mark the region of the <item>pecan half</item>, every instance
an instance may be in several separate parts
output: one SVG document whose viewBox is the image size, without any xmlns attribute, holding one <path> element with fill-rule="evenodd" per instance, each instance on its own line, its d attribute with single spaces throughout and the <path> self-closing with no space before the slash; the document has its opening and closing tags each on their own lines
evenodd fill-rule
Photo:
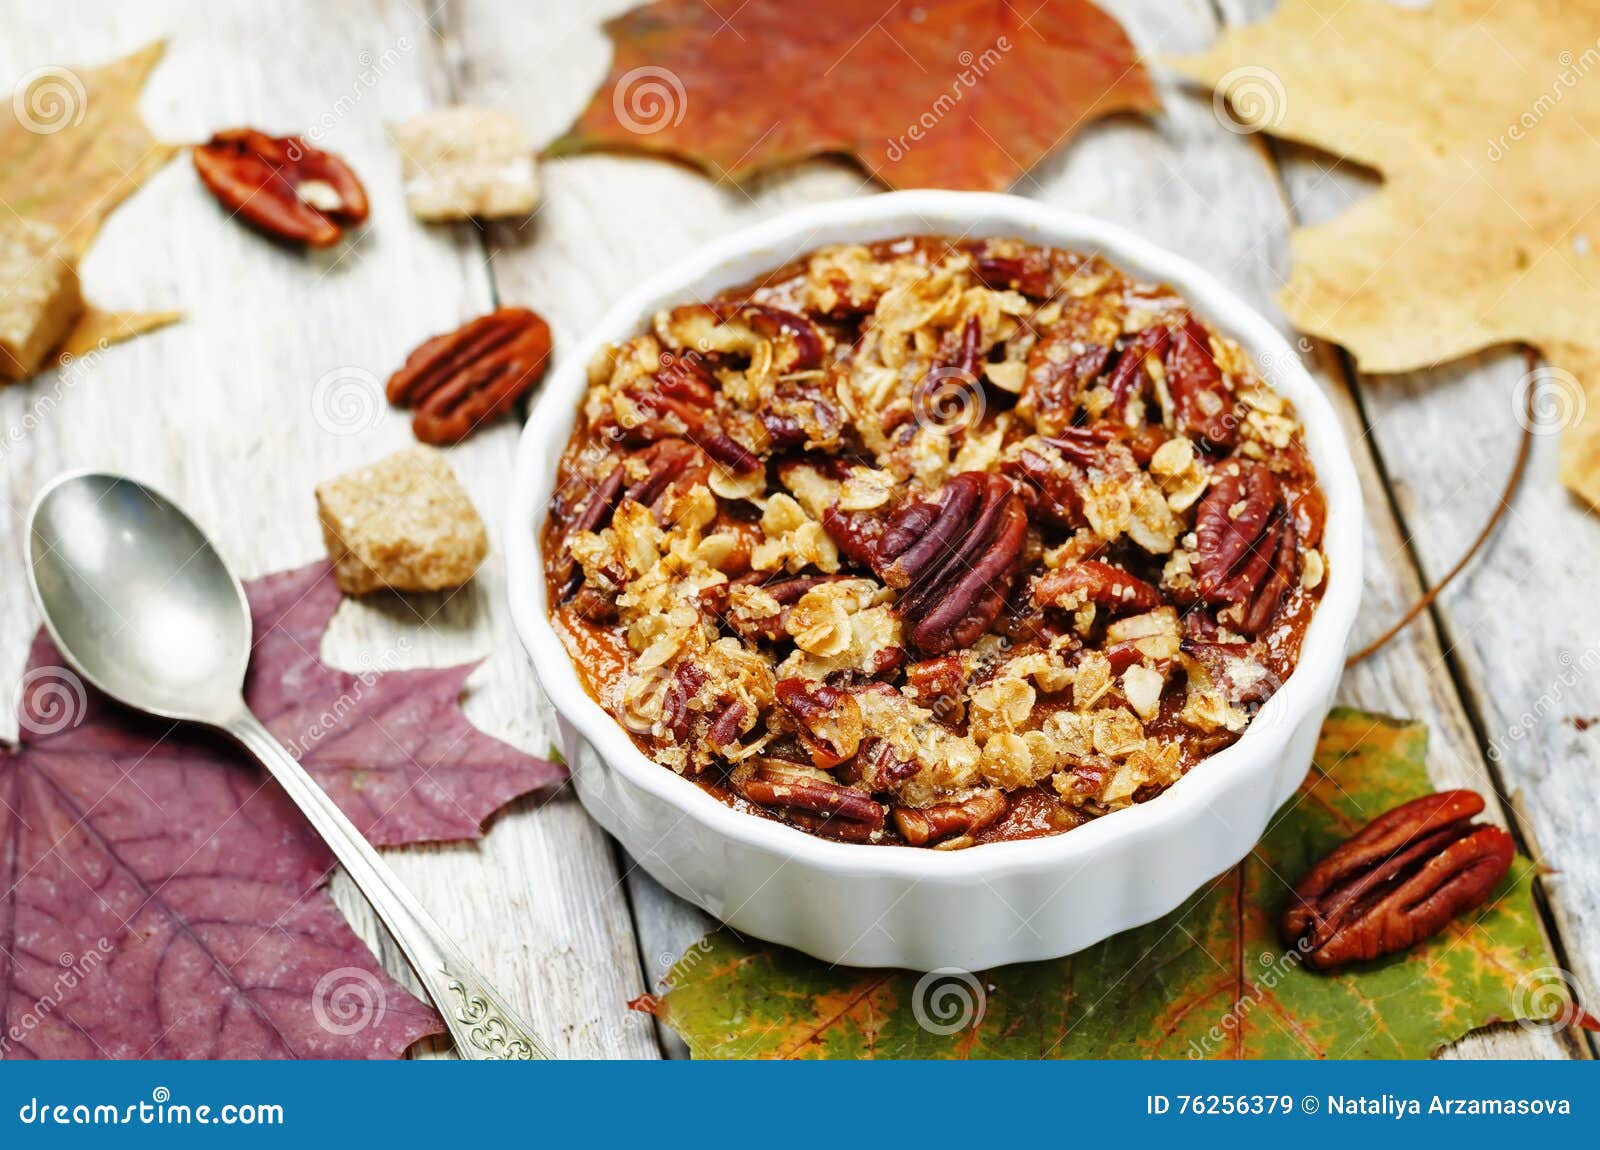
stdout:
<svg viewBox="0 0 1600 1150">
<path fill-rule="evenodd" d="M 625 498 L 650 508 L 660 518 L 662 497 L 679 481 L 692 485 L 704 481 L 709 466 L 703 453 L 693 445 L 681 439 L 665 439 L 635 453 L 630 458 L 642 463 L 645 475 L 631 483 L 627 482 L 629 462 L 619 462 L 591 495 L 568 534 L 598 531 L 607 526 L 616 508 Z"/>
<path fill-rule="evenodd" d="M 1240 419 L 1237 402 L 1212 353 L 1209 332 L 1190 314 L 1172 334 L 1165 361 L 1167 384 L 1172 399 L 1177 430 L 1216 450 L 1229 450 L 1237 441 Z"/>
<path fill-rule="evenodd" d="M 877 553 L 879 542 L 887 525 L 887 519 L 881 514 L 844 511 L 834 502 L 823 509 L 822 524 L 845 558 L 861 567 L 871 568 Z"/>
<path fill-rule="evenodd" d="M 729 627 L 747 641 L 783 642 L 790 638 L 787 627 L 790 610 L 806 592 L 821 584 L 848 579 L 849 575 L 805 575 L 769 582 L 760 573 L 736 580 L 734 585 L 753 582 L 767 592 L 781 607 L 776 613 L 759 617 L 729 617 L 725 621 Z"/>
<path fill-rule="evenodd" d="M 764 756 L 748 770 L 741 768 L 730 777 L 744 797 L 760 805 L 785 809 L 810 828 L 821 829 L 834 823 L 857 824 L 868 831 L 881 830 L 886 817 L 886 808 L 862 791 L 820 776 L 812 768 Z M 820 822 L 804 819 L 806 815 L 821 816 Z"/>
<path fill-rule="evenodd" d="M 1091 601 L 1114 613 L 1152 611 L 1161 604 L 1160 593 L 1147 582 L 1121 569 L 1099 560 L 1083 560 L 1047 573 L 1036 584 L 1033 590 L 1033 599 L 1043 606 L 1060 606 L 1071 610 Z"/>
<path fill-rule="evenodd" d="M 856 700 L 846 690 L 796 677 L 782 680 L 776 684 L 775 693 L 778 701 L 794 722 L 798 738 L 817 768 L 829 769 L 855 757 L 864 733 L 862 712 Z"/>
<path fill-rule="evenodd" d="M 1013 290 L 1034 298 L 1048 298 L 1051 294 L 1051 269 L 1042 261 L 1036 258 L 982 255 L 975 258 L 973 268 L 978 279 L 993 290 Z"/>
<path fill-rule="evenodd" d="M 633 395 L 639 406 L 654 418 L 634 430 L 636 434 L 650 439 L 664 435 L 686 435 L 714 459 L 737 472 L 747 474 L 761 468 L 762 462 L 755 454 L 728 435 L 717 415 L 714 378 L 703 359 L 693 352 L 678 354 L 663 352 L 650 385 Z"/>
<path fill-rule="evenodd" d="M 1121 420 L 1126 412 L 1129 400 L 1141 394 L 1148 375 L 1145 364 L 1149 358 L 1163 356 L 1171 340 L 1171 332 L 1164 326 L 1153 326 L 1138 332 L 1122 351 L 1108 380 L 1107 386 L 1113 397 L 1107 413 Z"/>
<path fill-rule="evenodd" d="M 218 132 L 209 141 L 193 148 L 193 161 L 201 181 L 227 210 L 277 239 L 322 248 L 339 242 L 345 228 L 366 221 L 370 210 L 364 188 L 352 169 L 341 158 L 314 148 L 297 136 L 275 137 L 251 128 Z"/>
<path fill-rule="evenodd" d="M 1090 427 L 1074 427 L 1065 429 L 1057 434 L 1042 438 L 1042 442 L 1058 451 L 1063 457 L 1081 468 L 1103 465 L 1107 446 L 1118 438 L 1118 429 L 1110 425 L 1102 424 Z"/>
<path fill-rule="evenodd" d="M 844 819 L 839 817 L 814 815 L 803 811 L 786 811 L 788 822 L 793 826 L 821 836 L 845 842 L 875 844 L 882 842 L 884 837 L 884 828 L 870 823 Z"/>
<path fill-rule="evenodd" d="M 1048 330 L 1029 351 L 1018 409 L 1030 417 L 1041 434 L 1051 434 L 1068 429 L 1082 405 L 1084 395 L 1098 380 L 1110 361 L 1111 348 L 1102 344 L 1085 343 L 1078 330 L 1062 325 Z"/>
<path fill-rule="evenodd" d="M 1155 453 L 1170 436 L 1157 425 L 1144 425 L 1134 428 L 1125 428 L 1103 423 L 1087 427 L 1071 427 L 1051 436 L 1043 437 L 1043 441 L 1059 450 L 1064 457 L 1082 467 L 1115 465 L 1114 456 L 1123 448 L 1140 466 L 1148 466 Z"/>
<path fill-rule="evenodd" d="M 571 540 L 578 534 L 586 532 L 598 532 L 608 525 L 619 502 L 626 482 L 624 465 L 619 462 L 591 493 L 574 520 L 572 526 L 561 535 L 561 553 L 554 570 L 556 583 L 560 588 L 559 597 L 562 602 L 571 602 L 582 588 L 583 577 L 578 565 L 571 553 Z M 604 609 L 601 604 L 591 601 L 583 612 L 587 618 L 590 612 Z"/>
<path fill-rule="evenodd" d="M 678 663 L 668 684 L 663 700 L 663 721 L 676 740 L 682 742 L 689 737 L 693 716 L 690 706 L 707 680 L 706 672 L 689 660 L 683 660 Z"/>
<path fill-rule="evenodd" d="M 904 694 L 915 703 L 933 712 L 937 720 L 953 725 L 960 722 L 965 712 L 965 693 L 969 674 L 960 654 L 947 654 L 909 664 L 905 670 Z"/>
<path fill-rule="evenodd" d="M 1286 509 L 1281 485 L 1271 471 L 1259 464 L 1248 463 L 1229 473 L 1218 476 L 1196 509 L 1196 570 L 1198 591 L 1205 602 L 1230 608 L 1228 622 L 1244 635 L 1255 635 L 1268 624 L 1297 572 L 1296 532 Z"/>
<path fill-rule="evenodd" d="M 1066 291 L 1073 277 L 1082 273 L 1091 260 L 1077 253 L 1029 245 L 996 245 L 988 240 L 970 245 L 974 273 L 987 287 L 997 290 L 1014 290 L 1033 299 L 1050 299 L 1059 297 Z"/>
<path fill-rule="evenodd" d="M 892 816 L 898 829 L 907 842 L 915 846 L 979 830 L 996 822 L 1005 814 L 1009 805 L 1004 792 L 996 788 L 984 788 L 961 800 L 920 808 L 895 807 Z"/>
<path fill-rule="evenodd" d="M 710 469 L 705 453 L 694 445 L 683 440 L 669 439 L 653 444 L 636 454 L 645 467 L 645 475 L 625 488 L 621 497 L 650 508 L 661 519 L 665 510 L 664 497 L 674 488 L 682 488 L 705 482 Z"/>
<path fill-rule="evenodd" d="M 832 574 L 830 575 L 802 575 L 760 584 L 782 605 L 791 606 L 813 588 L 828 583 L 849 579 L 848 575 Z"/>
<path fill-rule="evenodd" d="M 592 492 L 566 534 L 570 536 L 579 533 L 600 531 L 608 524 L 617 505 L 620 501 L 626 482 L 626 469 L 623 463 L 618 462 L 604 480 Z"/>
<path fill-rule="evenodd" d="M 1456 790 L 1424 796 L 1381 815 L 1319 862 L 1297 886 L 1279 924 L 1285 945 L 1301 950 L 1309 967 L 1327 969 L 1403 950 L 1440 931 L 1452 918 L 1485 902 L 1511 864 L 1515 849 L 1510 836 L 1498 827 L 1471 822 L 1485 807 L 1482 798 L 1472 791 Z"/>
<path fill-rule="evenodd" d="M 628 483 L 628 461 L 618 462 L 590 495 L 568 531 L 563 534 L 563 549 L 568 548 L 572 538 L 579 533 L 600 531 L 610 524 L 614 512 L 623 500 L 631 500 L 651 509 L 659 520 L 663 518 L 665 496 L 674 488 L 703 481 L 709 468 L 705 455 L 695 446 L 681 439 L 665 439 L 633 454 L 645 467 L 644 477 Z M 563 587 L 563 599 L 570 598 L 578 589 L 576 566 L 569 552 L 563 556 L 559 580 Z"/>
<path fill-rule="evenodd" d="M 720 750 L 735 744 L 743 732 L 743 726 L 749 713 L 748 705 L 739 701 L 734 701 L 727 704 L 710 726 L 707 733 L 707 741 Z"/>
<path fill-rule="evenodd" d="M 782 353 L 781 370 L 788 372 L 813 370 L 822 364 L 826 354 L 826 343 L 819 329 L 810 320 L 791 312 L 763 304 L 747 303 L 738 309 L 736 314 L 758 333 L 770 339 L 776 339 L 789 345 Z"/>
<path fill-rule="evenodd" d="M 873 792 L 887 791 L 919 773 L 922 764 L 914 757 L 902 758 L 889 739 L 873 736 L 864 740 L 854 765 L 856 781 Z"/>
<path fill-rule="evenodd" d="M 751 301 L 722 300 L 712 304 L 693 304 L 677 307 L 659 316 L 654 328 L 666 347 L 680 355 L 704 355 L 751 363 L 758 358 L 779 373 L 806 371 L 819 367 L 826 357 L 827 343 L 820 329 L 805 316 Z"/>
<path fill-rule="evenodd" d="M 1017 449 L 1014 457 L 1001 464 L 1001 471 L 1019 480 L 1019 488 L 1027 504 L 1030 519 L 1069 529 L 1084 525 L 1083 508 L 1089 481 L 1082 464 L 1077 461 L 1078 452 L 1063 451 L 1053 440 L 1037 438 L 1024 441 Z"/>
<path fill-rule="evenodd" d="M 1023 501 L 1006 478 L 994 473 L 964 472 L 948 480 L 937 503 L 909 503 L 896 510 L 878 540 L 872 568 L 886 584 L 901 591 L 896 608 L 910 627 L 909 638 L 913 647 L 930 655 L 969 645 L 990 628 L 1001 611 L 1026 541 L 1027 519 Z"/>
<path fill-rule="evenodd" d="M 523 308 L 500 308 L 453 331 L 431 338 L 417 347 L 387 383 L 387 399 L 397 406 L 416 408 L 412 428 L 419 441 L 438 445 L 453 444 L 466 438 L 484 421 L 505 413 L 542 377 L 551 351 L 551 332 L 545 321 L 533 311 Z"/>
</svg>

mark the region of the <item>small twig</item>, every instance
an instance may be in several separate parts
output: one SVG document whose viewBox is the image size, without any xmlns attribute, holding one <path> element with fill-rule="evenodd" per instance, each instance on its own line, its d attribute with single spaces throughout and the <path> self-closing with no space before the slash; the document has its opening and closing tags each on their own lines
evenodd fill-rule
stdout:
<svg viewBox="0 0 1600 1150">
<path fill-rule="evenodd" d="M 1433 603 L 1471 561 L 1499 525 L 1524 474 L 1530 454 L 1535 423 L 1535 387 L 1527 388 L 1527 410 L 1516 459 L 1493 512 L 1467 550 L 1438 583 L 1410 606 L 1401 617 L 1374 640 L 1348 658 L 1345 666 L 1352 667 L 1374 654 L 1401 632 Z"/>
</svg>

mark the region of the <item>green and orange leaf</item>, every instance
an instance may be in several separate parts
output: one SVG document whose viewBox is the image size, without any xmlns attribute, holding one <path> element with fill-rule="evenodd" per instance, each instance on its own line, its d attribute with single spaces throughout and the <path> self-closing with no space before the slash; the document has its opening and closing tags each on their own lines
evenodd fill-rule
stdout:
<svg viewBox="0 0 1600 1150">
<path fill-rule="evenodd" d="M 1330 974 L 1311 972 L 1283 950 L 1273 928 L 1290 886 L 1322 855 L 1382 811 L 1432 790 L 1425 767 L 1427 733 L 1423 725 L 1340 709 L 1324 725 L 1313 770 L 1300 792 L 1279 811 L 1255 852 L 1171 915 L 1061 960 L 944 977 L 830 967 L 783 948 L 754 944 L 721 929 L 690 949 L 670 973 L 657 1015 L 684 1037 L 697 1057 L 926 1058 L 1420 1058 L 1486 1024 L 1558 1013 L 1566 1004 L 1551 991 L 1554 968 L 1532 905 L 1533 865 L 1521 857 L 1488 905 L 1410 952 Z"/>
</svg>

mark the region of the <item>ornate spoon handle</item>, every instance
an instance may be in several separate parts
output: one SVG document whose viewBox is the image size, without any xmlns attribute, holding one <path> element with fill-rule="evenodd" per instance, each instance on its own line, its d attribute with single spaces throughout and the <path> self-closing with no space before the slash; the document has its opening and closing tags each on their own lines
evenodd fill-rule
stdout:
<svg viewBox="0 0 1600 1150">
<path fill-rule="evenodd" d="M 459 1057 L 467 1059 L 529 1059 L 553 1057 L 548 1049 L 471 964 L 326 793 L 241 702 L 238 713 L 220 726 L 263 764 L 311 822 L 399 944 L 450 1031 Z"/>
</svg>

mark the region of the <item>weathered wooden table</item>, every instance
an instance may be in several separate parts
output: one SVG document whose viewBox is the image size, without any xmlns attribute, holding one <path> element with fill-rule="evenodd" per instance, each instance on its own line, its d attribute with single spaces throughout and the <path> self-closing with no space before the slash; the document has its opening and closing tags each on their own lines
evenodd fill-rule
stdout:
<svg viewBox="0 0 1600 1150">
<path fill-rule="evenodd" d="M 81 361 L 74 370 L 0 389 L 0 429 L 30 428 L 0 468 L 0 697 L 9 697 L 37 619 L 24 591 L 20 524 L 35 488 L 61 469 L 90 465 L 124 471 L 163 487 L 197 513 L 241 573 L 260 574 L 319 556 L 312 483 L 409 442 L 407 419 L 395 411 L 334 409 L 331 397 L 369 394 L 416 343 L 502 301 L 536 307 L 570 346 L 619 291 L 710 237 L 799 203 L 876 191 L 854 167 L 820 160 L 743 187 L 714 183 L 680 165 L 595 155 L 545 163 L 543 208 L 520 225 L 422 227 L 407 215 L 385 125 L 452 102 L 494 105 L 516 114 L 541 144 L 566 127 L 605 73 L 610 51 L 598 25 L 630 0 L 464 0 L 278 4 L 3 0 L 2 86 L 44 64 L 97 64 L 160 36 L 172 41 L 142 104 L 159 136 L 187 142 L 238 124 L 315 135 L 362 173 L 373 201 L 372 221 L 351 249 L 305 257 L 272 245 L 224 216 L 180 157 L 111 217 L 84 265 L 87 292 L 104 307 L 184 310 L 182 324 Z M 1595 771 L 1600 657 L 1600 525 L 1557 486 L 1555 438 L 1538 438 L 1528 476 L 1487 553 L 1401 638 L 1345 678 L 1342 701 L 1427 722 L 1434 779 L 1494 794 L 1493 811 L 1549 869 L 1539 884 L 1540 909 L 1557 955 L 1595 1011 L 1600 1001 L 1600 775 Z M 564 794 L 502 813 L 481 843 L 389 851 L 401 875 L 564 1056 L 649 1057 L 680 1053 L 676 1042 L 627 1007 L 710 922 L 654 885 Z M 1328 217 L 1361 196 L 1371 181 L 1326 157 L 1226 128 L 1208 96 L 1160 76 L 1165 112 L 1097 124 L 1018 182 L 1017 193 L 1121 222 L 1206 266 L 1267 312 L 1287 267 L 1290 223 Z M 1517 446 L 1516 386 L 1537 363 L 1514 348 L 1402 378 L 1359 376 L 1336 348 L 1302 339 L 1303 356 L 1341 410 L 1365 485 L 1368 515 L 1366 596 L 1357 641 L 1376 634 L 1455 560 L 1494 503 Z M 455 595 L 346 605 L 326 641 L 329 657 L 349 665 L 405 636 L 416 663 L 487 659 L 471 681 L 466 712 L 481 727 L 538 753 L 551 745 L 552 720 L 510 625 L 500 533 L 518 428 L 508 421 L 450 453 L 498 542 L 475 587 Z M 1105 0 L 1147 53 L 1198 50 L 1228 21 L 1256 18 L 1272 0 Z M 1459 1056 L 1589 1056 L 1581 1037 L 1507 1027 L 1460 1042 Z M 387 946 L 358 895 L 339 879 L 335 895 L 370 941 Z"/>
</svg>

